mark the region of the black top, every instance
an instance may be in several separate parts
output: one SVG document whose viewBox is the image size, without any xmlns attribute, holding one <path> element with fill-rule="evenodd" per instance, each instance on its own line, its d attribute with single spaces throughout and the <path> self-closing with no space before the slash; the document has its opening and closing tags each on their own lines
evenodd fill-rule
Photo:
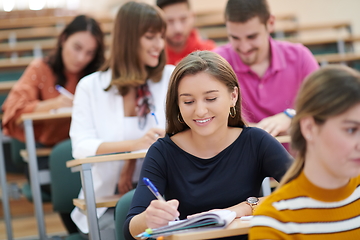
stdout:
<svg viewBox="0 0 360 240">
<path fill-rule="evenodd" d="M 215 156 L 209 159 L 201 159 L 186 152 L 177 146 L 168 135 L 154 143 L 149 149 L 144 161 L 141 172 L 139 183 L 136 189 L 129 212 L 124 225 L 124 234 L 127 239 L 133 239 L 129 231 L 129 223 L 132 217 L 144 211 L 155 197 L 142 181 L 143 176 L 149 178 L 159 191 L 167 200 L 174 199 L 179 200 L 180 219 L 184 219 L 189 215 L 213 209 L 220 209 L 229 207 L 244 201 L 251 196 L 259 196 L 262 182 L 265 177 L 274 177 L 278 182 L 292 163 L 292 158 L 281 144 L 273 137 L 261 129 L 245 127 L 239 137 L 229 146 Z"/>
</svg>

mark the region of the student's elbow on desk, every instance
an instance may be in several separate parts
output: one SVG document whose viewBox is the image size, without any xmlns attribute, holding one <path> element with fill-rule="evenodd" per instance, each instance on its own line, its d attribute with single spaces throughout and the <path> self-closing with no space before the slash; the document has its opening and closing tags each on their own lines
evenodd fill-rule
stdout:
<svg viewBox="0 0 360 240">
<path fill-rule="evenodd" d="M 80 143 L 76 143 L 74 140 L 72 143 L 72 152 L 73 158 L 78 159 L 85 158 L 87 157 L 96 155 L 96 152 L 98 148 L 101 143 L 101 141 L 96 140 L 92 140 L 90 141 L 84 141 Z"/>
</svg>

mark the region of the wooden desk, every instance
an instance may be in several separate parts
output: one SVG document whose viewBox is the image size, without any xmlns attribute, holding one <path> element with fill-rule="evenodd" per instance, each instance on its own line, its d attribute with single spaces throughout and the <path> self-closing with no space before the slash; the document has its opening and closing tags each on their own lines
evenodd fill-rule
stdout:
<svg viewBox="0 0 360 240">
<path fill-rule="evenodd" d="M 280 136 L 274 137 L 281 143 L 290 143 L 291 139 L 289 135 L 285 135 L 284 136 Z"/>
<path fill-rule="evenodd" d="M 117 203 L 122 196 L 123 195 L 117 194 L 115 195 L 106 197 L 98 198 L 95 199 L 96 203 L 96 208 L 106 207 L 107 208 L 111 207 L 115 207 Z M 85 199 L 73 199 L 73 202 L 74 206 L 84 211 L 86 210 L 86 204 Z"/>
<path fill-rule="evenodd" d="M 84 191 L 84 199 L 74 199 L 73 204 L 77 207 L 82 210 L 86 210 L 89 227 L 89 233 L 92 239 L 100 239 L 100 234 L 96 212 L 96 207 L 115 207 L 118 200 L 120 199 L 121 195 L 117 195 L 111 196 L 95 199 L 91 169 L 93 163 L 98 163 L 112 161 L 127 160 L 132 159 L 143 158 L 146 156 L 146 152 L 134 152 L 132 153 L 124 153 L 114 154 L 99 156 L 90 157 L 86 158 L 67 161 L 66 166 L 70 168 L 73 172 L 80 171 L 81 175 L 81 180 Z M 280 136 L 275 138 L 281 143 L 290 142 L 290 136 Z M 239 233 L 238 230 L 239 229 L 228 231 L 231 232 L 236 232 L 233 234 L 238 235 L 245 233 Z M 266 187 L 270 188 L 270 181 L 266 182 L 265 181 Z"/>
<path fill-rule="evenodd" d="M 44 157 L 49 156 L 52 150 L 52 148 L 40 148 L 36 149 L 36 156 L 39 157 Z M 26 150 L 25 149 L 21 149 L 20 151 L 20 155 L 27 163 L 28 161 L 28 154 Z"/>
<path fill-rule="evenodd" d="M 86 210 L 87 219 L 88 221 L 90 238 L 93 240 L 100 240 L 100 233 L 96 211 L 96 206 L 105 206 L 110 207 L 115 206 L 120 197 L 121 196 L 113 196 L 104 200 L 98 199 L 95 202 L 95 195 L 93 187 L 93 182 L 91 170 L 93 163 L 98 163 L 112 161 L 127 160 L 140 158 L 144 158 L 146 154 L 146 150 L 141 152 L 125 153 L 112 154 L 108 155 L 102 155 L 80 159 L 71 160 L 66 163 L 66 166 L 71 168 L 72 172 L 80 171 L 82 186 L 84 193 L 84 200 L 75 199 L 73 204 L 83 210 Z"/>
<path fill-rule="evenodd" d="M 231 223 L 224 229 L 218 229 L 208 230 L 196 231 L 185 233 L 174 234 L 169 236 L 164 237 L 164 240 L 193 240 L 210 239 L 226 237 L 248 234 L 250 227 L 250 222 L 248 221 L 243 221 L 239 219 L 236 219 Z"/>
<path fill-rule="evenodd" d="M 31 189 L 33 197 L 33 201 L 34 205 L 40 240 L 47 240 L 45 225 L 44 220 L 44 215 L 42 205 L 42 201 L 40 189 L 40 184 L 38 172 L 38 166 L 36 152 L 35 140 L 33 126 L 33 121 L 41 121 L 50 119 L 54 119 L 67 118 L 71 117 L 71 113 L 30 113 L 21 115 L 20 121 L 22 121 L 24 125 L 26 145 L 28 156 L 28 162 L 30 177 Z"/>
</svg>

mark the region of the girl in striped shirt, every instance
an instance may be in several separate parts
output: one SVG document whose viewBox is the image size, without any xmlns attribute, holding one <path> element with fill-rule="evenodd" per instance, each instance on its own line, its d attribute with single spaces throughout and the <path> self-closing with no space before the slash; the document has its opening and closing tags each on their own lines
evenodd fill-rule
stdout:
<svg viewBox="0 0 360 240">
<path fill-rule="evenodd" d="M 293 119 L 290 133 L 292 140 L 292 147 L 297 153 L 296 161 L 283 178 L 277 190 L 260 204 L 255 211 L 254 217 L 251 222 L 250 239 L 304 239 L 309 240 L 324 239 L 328 240 L 337 239 L 360 239 L 360 73 L 345 66 L 336 66 L 332 65 L 321 69 L 309 76 L 302 86 L 298 94 L 296 106 L 297 114 Z"/>
</svg>

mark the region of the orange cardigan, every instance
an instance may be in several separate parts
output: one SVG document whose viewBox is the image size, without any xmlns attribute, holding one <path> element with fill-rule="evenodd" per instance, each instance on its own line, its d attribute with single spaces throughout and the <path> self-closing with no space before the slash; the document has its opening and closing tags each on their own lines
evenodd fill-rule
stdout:
<svg viewBox="0 0 360 240">
<path fill-rule="evenodd" d="M 3 133 L 24 142 L 25 139 L 23 125 L 15 123 L 22 114 L 33 112 L 38 102 L 57 97 L 59 94 L 54 87 L 56 79 L 50 67 L 41 59 L 36 59 L 28 66 L 22 76 L 13 87 L 3 105 L 2 109 L 4 113 L 2 122 L 3 126 Z M 52 146 L 65 139 L 69 138 L 70 119 L 60 119 L 56 120 L 50 120 L 35 122 L 34 127 L 35 140 L 47 146 Z M 70 92 L 74 93 L 79 78 L 78 74 L 66 74 L 67 80 L 65 88 Z"/>
</svg>

